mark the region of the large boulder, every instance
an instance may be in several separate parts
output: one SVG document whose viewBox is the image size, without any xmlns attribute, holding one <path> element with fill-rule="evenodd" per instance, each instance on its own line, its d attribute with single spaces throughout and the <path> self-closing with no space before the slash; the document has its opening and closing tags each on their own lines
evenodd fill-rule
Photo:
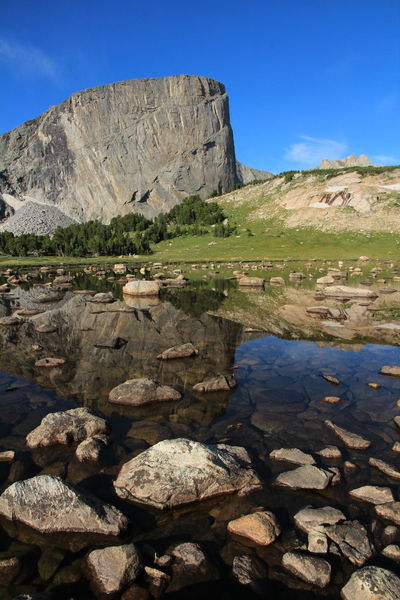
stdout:
<svg viewBox="0 0 400 600">
<path fill-rule="evenodd" d="M 123 285 L 123 294 L 130 296 L 158 296 L 160 292 L 161 286 L 159 281 L 138 280 L 129 281 L 124 287 Z"/>
<path fill-rule="evenodd" d="M 341 596 L 343 600 L 400 600 L 400 578 L 392 572 L 382 568 L 374 566 L 368 566 L 354 572 L 346 584 L 341 591 Z"/>
<path fill-rule="evenodd" d="M 244 493 L 250 489 L 262 483 L 251 465 L 250 457 L 244 448 L 222 445 L 213 446 L 181 438 L 170 440 L 164 440 L 151 447 L 123 465 L 114 484 L 117 494 L 121 497 L 131 501 L 153 506 L 162 509 L 183 505 L 234 492 Z"/>
<path fill-rule="evenodd" d="M 128 522 L 125 516 L 113 506 L 105 503 L 91 495 L 83 493 L 61 479 L 51 475 L 40 475 L 29 479 L 16 482 L 6 489 L 0 497 L 0 514 L 9 520 L 22 523 L 44 534 L 59 533 L 72 533 L 95 534 L 114 537 L 118 536 L 127 528 Z"/>
<path fill-rule="evenodd" d="M 353 521 L 343 521 L 337 524 L 329 526 L 325 528 L 325 533 L 332 541 L 336 543 L 343 554 L 349 561 L 359 567 L 363 566 L 373 555 L 374 549 L 368 537 L 366 528 L 359 522 L 355 520 Z"/>
<path fill-rule="evenodd" d="M 41 424 L 27 435 L 26 440 L 28 448 L 34 448 L 54 445 L 59 444 L 69 444 L 75 442 L 81 442 L 87 438 L 92 437 L 97 434 L 103 434 L 108 432 L 109 428 L 107 423 L 103 418 L 99 417 L 85 407 L 79 407 L 79 408 L 47 414 L 42 420 Z"/>
<path fill-rule="evenodd" d="M 128 380 L 112 389 L 109 394 L 109 401 L 114 404 L 133 406 L 140 406 L 154 402 L 167 401 L 175 401 L 181 399 L 181 394 L 176 390 L 168 386 L 162 385 L 152 380 L 145 378 Z"/>
<path fill-rule="evenodd" d="M 135 581 L 142 569 L 142 563 L 134 544 L 127 544 L 119 546 L 113 546 L 94 550 L 87 555 L 87 564 L 90 578 L 94 587 L 98 593 L 107 595 L 116 594 Z"/>
<path fill-rule="evenodd" d="M 380 370 L 380 374 L 395 377 L 400 377 L 400 366 L 383 366 Z"/>
</svg>

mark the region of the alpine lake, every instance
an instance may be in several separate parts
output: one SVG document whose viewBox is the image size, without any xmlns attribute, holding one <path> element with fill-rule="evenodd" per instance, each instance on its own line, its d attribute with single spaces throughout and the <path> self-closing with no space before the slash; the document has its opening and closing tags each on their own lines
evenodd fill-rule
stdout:
<svg viewBox="0 0 400 600">
<path fill-rule="evenodd" d="M 400 377 L 381 374 L 382 366 L 400 366 L 400 261 L 374 261 L 225 263 L 186 265 L 149 263 L 144 270 L 141 264 L 90 266 L 77 269 L 68 266 L 3 270 L 0 280 L 0 493 L 18 481 L 44 475 L 57 476 L 78 490 L 116 507 L 130 520 L 127 530 L 115 541 L 100 541 L 88 534 L 76 544 L 68 532 L 57 536 L 40 532 L 17 519 L 0 516 L 0 599 L 23 597 L 85 600 L 105 597 L 138 600 L 154 598 L 205 598 L 338 599 L 352 574 L 363 566 L 378 566 L 400 576 L 400 512 L 377 510 L 400 499 L 400 430 L 394 419 L 400 415 Z M 245 448 L 260 482 L 246 493 L 225 493 L 163 510 L 142 502 L 131 502 L 116 495 L 113 485 L 123 465 L 160 442 L 182 438 L 212 446 Z M 28 448 L 26 438 L 48 414 L 84 406 L 106 420 L 111 433 L 97 460 L 78 460 L 74 441 Z M 134 542 L 143 568 L 135 580 L 111 595 L 99 591 L 87 564 L 88 553 L 98 548 Z M 180 399 L 133 406 L 111 403 L 108 395 L 116 386 L 135 378 L 146 378 L 179 391 Z M 265 544 L 227 530 L 229 522 L 262 510 L 272 512 L 280 526 L 275 540 Z M 317 524 L 321 547 L 295 516 L 305 508 L 333 507 L 344 514 L 338 522 Z M 160 280 L 160 296 L 138 298 L 122 294 L 127 280 Z M 192 388 L 198 383 L 222 375 L 235 382 L 229 390 L 204 392 Z M 198 354 L 161 361 L 156 357 L 166 349 L 191 342 Z M 366 485 L 385 490 L 385 502 L 362 493 L 350 493 Z M 328 580 L 321 585 L 319 559 L 330 564 Z M 265 279 L 264 286 L 243 285 L 242 275 Z M 315 470 L 312 475 L 282 476 L 306 465 Z M 328 291 L 338 285 L 360 291 L 333 296 Z M 293 555 L 312 559 L 296 566 Z M 14 570 L 1 567 L 12 557 Z M 319 473 L 327 485 L 313 484 Z M 62 360 L 42 366 L 45 358 Z"/>
</svg>

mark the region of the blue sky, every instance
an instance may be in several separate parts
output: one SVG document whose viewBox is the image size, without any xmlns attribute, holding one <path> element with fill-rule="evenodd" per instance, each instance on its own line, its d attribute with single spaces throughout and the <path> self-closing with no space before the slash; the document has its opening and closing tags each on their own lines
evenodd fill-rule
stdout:
<svg viewBox="0 0 400 600">
<path fill-rule="evenodd" d="M 4 132 L 33 117 L 81 89 L 125 79 L 187 73 L 209 76 L 223 82 L 228 90 L 237 158 L 246 165 L 275 172 L 316 166 L 322 158 L 341 158 L 349 154 L 367 153 L 376 163 L 400 164 L 400 0 L 281 0 L 217 1 L 203 0 L 199 3 L 178 0 L 142 2 L 124 0 L 71 0 L 67 3 L 47 0 L 0 0 L 0 132 Z"/>
</svg>

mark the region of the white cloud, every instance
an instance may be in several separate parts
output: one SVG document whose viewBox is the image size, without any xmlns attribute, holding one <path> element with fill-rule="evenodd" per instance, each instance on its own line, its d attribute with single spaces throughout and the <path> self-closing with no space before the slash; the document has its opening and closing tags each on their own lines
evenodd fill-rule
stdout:
<svg viewBox="0 0 400 600">
<path fill-rule="evenodd" d="M 300 137 L 303 141 L 291 144 L 285 151 L 284 159 L 302 166 L 316 166 L 324 159 L 341 159 L 346 155 L 348 148 L 347 144 L 336 140 L 310 137 L 302 134 Z"/>
<path fill-rule="evenodd" d="M 373 158 L 376 163 L 386 166 L 391 165 L 396 165 L 400 164 L 400 160 L 394 156 L 392 155 L 375 155 Z"/>
<path fill-rule="evenodd" d="M 50 79 L 54 82 L 59 83 L 60 79 L 59 71 L 54 61 L 49 57 L 40 49 L 29 44 L 22 44 L 16 41 L 8 40 L 4 37 L 0 37 L 0 61 L 10 67 L 20 75 Z"/>
</svg>

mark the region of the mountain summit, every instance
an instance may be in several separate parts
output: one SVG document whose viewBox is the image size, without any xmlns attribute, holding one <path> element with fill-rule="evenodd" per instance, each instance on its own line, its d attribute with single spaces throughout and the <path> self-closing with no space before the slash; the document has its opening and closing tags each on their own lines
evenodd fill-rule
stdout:
<svg viewBox="0 0 400 600">
<path fill-rule="evenodd" d="M 343 159 L 336 160 L 332 160 L 324 159 L 317 168 L 320 169 L 333 169 L 351 167 L 362 167 L 373 166 L 373 164 L 369 157 L 363 154 L 358 157 L 354 155 L 351 155 Z"/>
</svg>

